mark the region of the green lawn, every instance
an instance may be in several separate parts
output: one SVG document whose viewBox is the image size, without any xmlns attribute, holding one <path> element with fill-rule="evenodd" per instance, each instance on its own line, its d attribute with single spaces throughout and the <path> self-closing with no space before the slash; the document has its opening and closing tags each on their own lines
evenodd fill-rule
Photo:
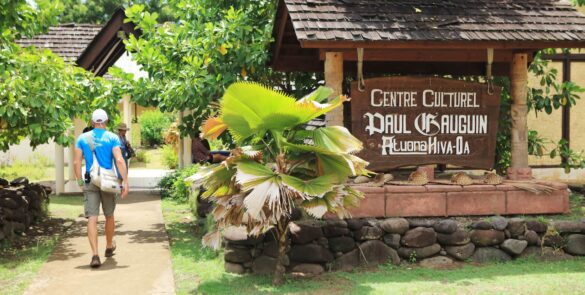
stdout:
<svg viewBox="0 0 585 295">
<path fill-rule="evenodd" d="M 48 257 L 60 239 L 62 232 L 58 232 L 42 236 L 28 237 L 32 241 L 22 249 L 16 250 L 9 248 L 6 244 L 0 246 L 0 286 L 2 286 L 0 294 L 22 294 L 26 288 L 32 281 L 41 267 L 46 261 Z M 52 196 L 49 208 L 52 217 L 72 220 L 82 213 L 82 197 L 65 196 Z M 56 227 L 63 222 L 53 222 Z"/>
<path fill-rule="evenodd" d="M 461 268 L 449 270 L 433 270 L 407 266 L 398 267 L 387 265 L 372 269 L 363 269 L 352 272 L 329 273 L 313 279 L 298 279 L 288 278 L 287 284 L 278 288 L 271 287 L 269 276 L 237 275 L 226 273 L 223 269 L 223 254 L 202 248 L 200 239 L 204 231 L 194 221 L 188 204 L 179 204 L 171 200 L 163 200 L 163 213 L 171 241 L 171 247 L 177 294 L 236 294 L 281 293 L 314 294 L 583 294 L 585 287 L 585 258 L 555 262 L 544 262 L 534 259 L 518 260 L 504 264 L 495 264 L 480 266 L 467 265 Z"/>
</svg>

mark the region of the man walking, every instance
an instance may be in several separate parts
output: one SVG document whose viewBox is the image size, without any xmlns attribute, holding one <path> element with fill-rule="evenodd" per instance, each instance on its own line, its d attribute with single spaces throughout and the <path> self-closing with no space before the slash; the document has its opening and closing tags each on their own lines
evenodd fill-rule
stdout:
<svg viewBox="0 0 585 295">
<path fill-rule="evenodd" d="M 127 131 L 130 130 L 125 123 L 120 123 L 117 128 L 118 132 L 118 136 L 120 140 L 121 146 L 122 155 L 124 158 L 126 166 L 129 171 L 129 159 L 135 156 L 135 153 L 129 141 L 127 140 L 126 135 Z"/>
<path fill-rule="evenodd" d="M 92 122 L 93 130 L 79 136 L 76 144 L 74 164 L 76 177 L 78 185 L 83 186 L 84 198 L 84 206 L 85 216 L 88 220 L 87 228 L 88 236 L 93 255 L 90 266 L 94 268 L 99 267 L 101 263 L 98 253 L 98 237 L 97 222 L 99 214 L 99 209 L 100 203 L 106 219 L 105 231 L 106 233 L 106 246 L 105 257 L 113 257 L 116 247 L 113 241 L 115 228 L 114 211 L 116 204 L 116 194 L 101 191 L 100 188 L 91 183 L 90 172 L 92 165 L 97 165 L 104 169 L 113 169 L 114 161 L 122 180 L 122 185 L 121 198 L 125 198 L 128 194 L 129 189 L 128 187 L 127 168 L 121 150 L 121 144 L 117 135 L 106 130 L 108 119 L 107 113 L 103 109 L 98 109 L 92 113 Z M 81 166 L 82 158 L 85 158 L 85 177 L 81 178 Z M 94 152 L 98 163 L 94 163 Z"/>
</svg>

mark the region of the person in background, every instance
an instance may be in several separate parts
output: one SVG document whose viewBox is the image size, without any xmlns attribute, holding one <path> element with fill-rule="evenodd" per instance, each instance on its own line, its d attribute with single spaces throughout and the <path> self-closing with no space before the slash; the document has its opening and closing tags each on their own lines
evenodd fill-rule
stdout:
<svg viewBox="0 0 585 295">
<path fill-rule="evenodd" d="M 202 164 L 207 163 L 219 163 L 226 159 L 230 155 L 229 151 L 210 151 L 210 145 L 207 139 L 202 138 L 200 131 L 196 133 L 191 135 L 192 137 L 192 144 L 191 148 L 192 158 L 192 163 L 198 163 Z"/>
<path fill-rule="evenodd" d="M 117 126 L 118 136 L 120 140 L 121 144 L 121 147 L 122 155 L 126 164 L 126 167 L 130 167 L 128 166 L 129 162 L 129 159 L 135 156 L 135 153 L 129 141 L 127 140 L 126 135 L 127 131 L 130 130 L 125 123 L 122 123 Z"/>
</svg>

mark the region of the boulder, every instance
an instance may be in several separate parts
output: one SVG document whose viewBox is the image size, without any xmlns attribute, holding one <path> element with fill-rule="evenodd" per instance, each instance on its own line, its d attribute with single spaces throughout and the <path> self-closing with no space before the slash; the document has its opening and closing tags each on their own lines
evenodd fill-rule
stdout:
<svg viewBox="0 0 585 295">
<path fill-rule="evenodd" d="M 475 252 L 471 257 L 474 262 L 482 263 L 493 262 L 501 262 L 508 261 L 512 259 L 508 254 L 501 250 L 491 247 L 480 247 L 476 248 Z"/>
<path fill-rule="evenodd" d="M 29 184 L 29 180 L 25 177 L 18 177 L 10 182 L 10 185 L 13 186 L 20 186 L 27 185 Z"/>
<path fill-rule="evenodd" d="M 581 234 L 572 234 L 567 237 L 567 242 L 565 247 L 565 251 L 570 254 L 574 255 L 585 256 L 585 235 Z"/>
<path fill-rule="evenodd" d="M 556 250 L 550 247 L 546 247 L 528 246 L 522 253 L 518 258 L 535 257 L 545 261 L 553 261 L 570 259 L 573 257 L 560 250 Z"/>
<path fill-rule="evenodd" d="M 269 274 L 273 274 L 275 270 L 276 266 L 277 259 L 269 256 L 261 255 L 253 261 L 252 268 L 253 273 L 258 274 L 264 275 Z"/>
<path fill-rule="evenodd" d="M 439 221 L 434 225 L 433 229 L 434 227 L 435 232 L 443 234 L 451 234 L 457 231 L 458 227 L 457 222 L 453 220 L 449 219 Z"/>
<path fill-rule="evenodd" d="M 409 218 L 408 221 L 410 225 L 411 228 L 422 227 L 433 227 L 434 225 L 437 221 L 437 219 L 419 218 Z"/>
<path fill-rule="evenodd" d="M 16 201 L 11 198 L 5 197 L 0 197 L 0 207 L 2 207 L 12 209 L 16 209 L 20 207 L 20 206 Z"/>
<path fill-rule="evenodd" d="M 470 239 L 475 245 L 480 247 L 491 246 L 500 244 L 504 241 L 505 237 L 504 232 L 495 230 L 473 230 L 470 235 Z"/>
<path fill-rule="evenodd" d="M 315 221 L 299 221 L 297 222 L 292 222 L 289 224 L 289 228 L 292 240 L 293 243 L 298 244 L 305 244 L 322 237 L 323 233 L 321 229 L 321 225 Z"/>
<path fill-rule="evenodd" d="M 540 237 L 535 231 L 531 230 L 527 230 L 522 238 L 523 240 L 527 241 L 529 246 L 531 245 L 534 246 L 540 246 L 541 244 L 541 239 Z"/>
<path fill-rule="evenodd" d="M 355 249 L 339 257 L 333 262 L 332 269 L 334 271 L 350 271 L 359 266 L 360 260 L 360 254 L 359 249 Z"/>
<path fill-rule="evenodd" d="M 226 262 L 224 264 L 224 268 L 226 272 L 230 273 L 243 274 L 245 273 L 245 269 L 241 264 Z"/>
<path fill-rule="evenodd" d="M 577 221 L 556 221 L 551 224 L 551 226 L 559 233 L 585 233 L 585 222 Z"/>
<path fill-rule="evenodd" d="M 257 237 L 248 237 L 247 231 L 244 226 L 235 227 L 237 226 L 228 226 L 223 232 L 223 236 L 225 240 L 232 244 L 237 245 L 255 245 L 261 242 L 263 238 Z"/>
<path fill-rule="evenodd" d="M 527 230 L 529 230 L 533 231 L 537 233 L 542 233 L 540 234 L 546 233 L 547 229 L 548 229 L 548 225 L 542 222 L 533 220 L 532 221 L 528 221 L 526 222 L 526 226 Z"/>
<path fill-rule="evenodd" d="M 364 222 L 360 219 L 348 219 L 350 220 L 346 220 L 347 224 L 347 227 L 352 231 L 359 230 L 364 224 Z"/>
<path fill-rule="evenodd" d="M 274 241 L 272 242 L 264 243 L 262 254 L 272 257 L 277 258 L 278 256 L 278 243 Z"/>
<path fill-rule="evenodd" d="M 542 244 L 547 247 L 552 247 L 558 249 L 559 249 L 565 246 L 566 242 L 564 238 L 558 234 L 553 234 L 555 235 L 544 235 L 542 238 Z"/>
<path fill-rule="evenodd" d="M 502 231 L 506 229 L 508 224 L 508 220 L 506 218 L 499 216 L 495 216 L 497 217 L 493 217 L 491 221 L 491 225 L 492 225 L 494 229 Z"/>
<path fill-rule="evenodd" d="M 395 234 L 399 234 L 401 235 L 408 231 L 409 227 L 409 223 L 406 219 L 402 218 L 389 218 L 379 223 L 379 227 L 383 230 L 388 233 Z"/>
<path fill-rule="evenodd" d="M 365 176 L 357 176 L 354 180 L 353 182 L 356 184 L 364 184 L 370 182 L 370 178 L 369 178 Z"/>
<path fill-rule="evenodd" d="M 399 234 L 385 234 L 383 238 L 384 243 L 386 243 L 386 244 L 394 249 L 398 249 L 400 247 L 400 243 L 401 237 Z"/>
<path fill-rule="evenodd" d="M 329 247 L 333 253 L 338 252 L 346 253 L 354 249 L 355 247 L 355 242 L 353 238 L 345 236 L 341 236 L 343 237 L 334 237 L 329 239 Z"/>
<path fill-rule="evenodd" d="M 468 231 L 464 230 L 457 230 L 457 231 L 451 234 L 440 234 L 442 233 L 437 234 L 437 238 L 438 242 L 442 245 L 464 245 L 470 242 L 470 235 Z"/>
<path fill-rule="evenodd" d="M 4 189 L 5 188 L 9 186 L 9 182 L 5 179 L 4 178 L 0 178 L 0 187 L 1 185 Z"/>
<path fill-rule="evenodd" d="M 490 222 L 482 220 L 480 221 L 474 222 L 470 225 L 472 229 L 487 230 L 493 229 L 493 225 Z"/>
<path fill-rule="evenodd" d="M 500 246 L 503 250 L 512 255 L 517 255 L 521 254 L 528 245 L 528 242 L 524 240 L 511 239 L 507 239 Z"/>
<path fill-rule="evenodd" d="M 26 231 L 26 225 L 24 223 L 16 222 L 12 222 L 13 226 L 13 230 L 15 233 L 19 233 L 19 234 L 27 232 Z"/>
<path fill-rule="evenodd" d="M 364 241 L 365 240 L 377 240 L 381 238 L 384 233 L 381 229 L 377 227 L 368 226 L 364 226 L 359 230 L 353 233 L 356 240 Z"/>
<path fill-rule="evenodd" d="M 509 220 L 507 229 L 510 231 L 511 237 L 515 237 L 514 238 L 519 236 L 524 235 L 524 234 L 526 227 L 526 222 L 524 219 L 518 218 L 513 218 Z"/>
<path fill-rule="evenodd" d="M 327 248 L 329 247 L 329 241 L 326 237 L 322 237 L 318 239 L 315 242 L 318 244 L 323 246 Z"/>
<path fill-rule="evenodd" d="M 250 250 L 246 248 L 238 248 L 229 246 L 225 248 L 224 255 L 224 260 L 228 262 L 237 263 L 243 263 L 252 260 L 252 256 Z"/>
<path fill-rule="evenodd" d="M 290 255 L 290 259 L 295 262 L 308 263 L 323 263 L 330 262 L 334 260 L 333 254 L 326 248 L 320 245 L 316 244 L 306 244 L 302 245 L 296 245 L 291 248 Z"/>
<path fill-rule="evenodd" d="M 444 256 L 437 256 L 435 257 L 427 258 L 420 261 L 420 266 L 427 268 L 441 268 L 448 267 L 452 265 L 453 265 L 453 261 L 451 258 Z"/>
<path fill-rule="evenodd" d="M 419 248 L 426 247 L 432 245 L 436 242 L 437 238 L 437 234 L 435 232 L 432 228 L 418 227 L 411 230 L 407 231 L 400 241 L 403 246 L 414 248 Z"/>
<path fill-rule="evenodd" d="M 378 240 L 369 240 L 359 245 L 362 255 L 360 258 L 360 262 L 369 266 L 390 262 L 395 265 L 397 265 L 401 262 L 397 252 L 382 242 Z"/>
<path fill-rule="evenodd" d="M 405 260 L 412 261 L 410 260 L 415 259 L 418 261 L 425 258 L 433 256 L 441 251 L 441 246 L 438 244 L 434 244 L 426 247 L 418 248 L 414 248 L 402 247 L 398 249 L 398 253 L 400 257 L 404 258 Z"/>
<path fill-rule="evenodd" d="M 458 260 L 462 261 L 467 259 L 472 256 L 475 250 L 475 246 L 473 243 L 469 243 L 464 245 L 458 246 L 449 246 L 445 247 L 446 252 L 451 256 Z"/>
<path fill-rule="evenodd" d="M 347 223 L 345 220 L 337 219 L 329 219 L 326 221 L 326 225 L 329 226 L 343 227 L 347 227 L 348 224 Z"/>
<path fill-rule="evenodd" d="M 290 271 L 294 274 L 292 275 L 310 276 L 319 275 L 323 273 L 324 269 L 322 265 L 318 264 L 312 264 L 302 263 L 304 264 L 299 264 L 295 266 Z"/>
<path fill-rule="evenodd" d="M 338 236 L 349 235 L 350 231 L 347 227 L 342 227 L 330 225 L 323 226 L 323 230 L 324 236 L 329 238 Z"/>
</svg>

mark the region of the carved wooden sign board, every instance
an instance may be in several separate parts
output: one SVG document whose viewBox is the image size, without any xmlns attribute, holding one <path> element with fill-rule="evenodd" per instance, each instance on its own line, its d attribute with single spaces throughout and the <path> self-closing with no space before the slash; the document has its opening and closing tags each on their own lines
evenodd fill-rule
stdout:
<svg viewBox="0 0 585 295">
<path fill-rule="evenodd" d="M 370 162 L 369 170 L 382 171 L 403 166 L 427 164 L 450 164 L 464 167 L 489 169 L 493 167 L 496 145 L 501 88 L 495 87 L 488 92 L 487 84 L 476 83 L 432 77 L 384 77 L 365 80 L 365 91 L 358 91 L 357 82 L 352 82 L 351 93 L 352 133 L 364 143 L 364 150 L 358 155 Z"/>
</svg>

